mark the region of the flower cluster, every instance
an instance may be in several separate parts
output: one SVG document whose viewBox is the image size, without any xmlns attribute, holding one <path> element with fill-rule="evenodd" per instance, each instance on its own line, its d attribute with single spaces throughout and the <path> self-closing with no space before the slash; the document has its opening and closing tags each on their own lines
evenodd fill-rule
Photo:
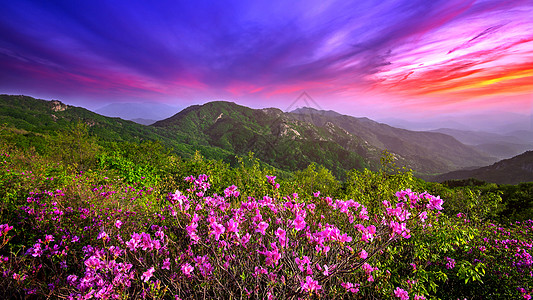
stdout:
<svg viewBox="0 0 533 300">
<path fill-rule="evenodd" d="M 532 270 L 531 242 L 515 239 L 503 227 L 494 226 L 488 229 L 496 232 L 482 244 L 470 244 L 464 248 L 471 252 L 460 252 L 462 244 L 458 242 L 435 262 L 402 258 L 398 252 L 432 237 L 441 224 L 435 220 L 442 218 L 443 200 L 427 193 L 418 193 L 408 190 L 397 191 L 395 200 L 381 200 L 376 208 L 361 200 L 331 198 L 317 191 L 309 195 L 293 193 L 282 196 L 275 176 L 266 176 L 271 193 L 257 198 L 247 196 L 235 185 L 231 185 L 218 194 L 210 192 L 211 184 L 207 175 L 185 177 L 186 186 L 168 195 L 163 205 L 151 207 L 148 201 L 134 211 L 100 205 L 95 201 L 139 197 L 143 199 L 152 192 L 149 188 L 113 190 L 109 184 L 99 184 L 93 187 L 84 199 L 70 200 L 71 194 L 58 187 L 32 191 L 19 211 L 23 224 L 34 226 L 33 236 L 23 255 L 11 258 L 0 256 L 0 268 L 5 277 L 27 294 L 51 295 L 69 299 L 88 298 L 102 299 L 125 298 L 242 298 L 293 299 L 310 297 L 329 298 L 365 297 L 380 289 L 379 296 L 403 299 L 425 299 L 430 294 L 420 287 L 424 282 L 423 271 L 446 272 L 450 278 L 465 268 L 468 255 L 477 255 L 470 265 L 479 268 L 497 254 L 506 253 L 504 260 L 525 278 Z M 403 268 L 399 273 L 383 257 L 400 258 Z M 0 224 L 0 235 L 6 240 L 13 227 Z M 524 278 L 521 293 L 528 297 L 528 281 Z M 50 278 L 46 285 L 35 284 L 37 278 Z M 29 266 L 15 268 L 14 262 Z M 390 279 L 401 273 L 403 277 Z"/>
</svg>

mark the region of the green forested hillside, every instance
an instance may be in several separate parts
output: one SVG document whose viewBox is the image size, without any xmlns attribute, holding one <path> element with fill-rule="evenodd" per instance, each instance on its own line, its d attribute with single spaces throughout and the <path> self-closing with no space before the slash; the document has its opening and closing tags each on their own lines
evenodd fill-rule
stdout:
<svg viewBox="0 0 533 300">
<path fill-rule="evenodd" d="M 110 118 L 99 115 L 82 108 L 65 105 L 58 101 L 46 101 L 24 96 L 0 95 L 0 122 L 27 131 L 29 135 L 47 132 L 53 133 L 77 121 L 87 124 L 90 132 L 105 141 L 159 141 L 181 157 L 190 157 L 197 151 L 209 158 L 221 159 L 232 164 L 236 164 L 235 155 L 245 155 L 252 151 L 262 162 L 283 170 L 292 171 L 303 169 L 311 163 L 321 164 L 343 179 L 347 170 L 368 168 L 372 170 L 377 169 L 382 151 L 386 150 L 392 153 L 397 164 L 414 170 L 416 174 L 425 175 L 446 172 L 462 168 L 487 164 L 493 160 L 460 143 L 451 137 L 443 134 L 402 130 L 364 119 L 307 109 L 292 113 L 285 113 L 278 109 L 252 109 L 229 102 L 219 101 L 189 107 L 172 117 L 147 126 L 116 118 Z"/>
<path fill-rule="evenodd" d="M 329 168 L 337 175 L 342 175 L 344 171 L 353 168 L 369 168 L 375 170 L 379 162 L 380 153 L 384 150 L 393 153 L 397 164 L 412 169 L 419 175 L 441 173 L 468 167 L 481 166 L 491 163 L 496 160 L 487 156 L 445 134 L 426 132 L 417 132 L 400 129 L 372 121 L 366 118 L 356 118 L 332 112 L 318 111 L 310 108 L 300 109 L 291 113 L 285 113 L 278 109 L 252 109 L 228 102 L 219 101 L 190 107 L 170 118 L 157 122 L 153 126 L 169 129 L 196 137 L 205 142 L 239 154 L 252 150 L 262 160 L 282 168 L 286 166 L 291 170 L 300 168 L 313 161 Z"/>
<path fill-rule="evenodd" d="M 53 135 L 64 130 L 68 130 L 74 124 L 79 122 L 86 125 L 89 132 L 105 142 L 111 142 L 124 141 L 129 142 L 158 141 L 182 157 L 191 157 L 197 151 L 210 158 L 233 160 L 234 154 L 219 148 L 211 146 L 189 138 L 181 133 L 143 125 L 118 118 L 105 117 L 82 108 L 63 104 L 59 101 L 47 101 L 25 96 L 0 95 L 0 124 L 26 131 L 25 136 L 33 137 L 32 144 L 39 150 L 40 134 L 47 133 Z"/>
<path fill-rule="evenodd" d="M 255 110 L 228 102 L 211 102 L 201 106 L 192 106 L 170 118 L 157 122 L 153 126 L 180 133 L 221 148 L 240 155 L 244 155 L 251 151 L 261 160 L 279 168 L 293 171 L 302 169 L 313 162 L 323 165 L 332 171 L 336 176 L 343 176 L 346 171 L 354 168 L 358 169 L 369 168 L 375 169 L 379 160 L 379 151 L 370 147 L 360 147 L 359 152 L 353 151 L 356 147 L 347 149 L 337 142 L 341 138 L 351 141 L 352 137 L 343 132 L 337 132 L 333 133 L 305 122 L 300 122 L 287 117 L 281 110 L 271 109 Z"/>
<path fill-rule="evenodd" d="M 421 174 L 440 173 L 472 166 L 483 166 L 495 162 L 495 160 L 469 146 L 463 144 L 449 135 L 433 132 L 409 131 L 373 121 L 367 118 L 357 118 L 345 115 L 330 113 L 309 108 L 302 108 L 289 115 L 293 118 L 311 123 L 317 126 L 335 126 L 346 131 L 378 149 L 385 150 L 395 154 L 401 164 L 406 166 Z"/>
</svg>

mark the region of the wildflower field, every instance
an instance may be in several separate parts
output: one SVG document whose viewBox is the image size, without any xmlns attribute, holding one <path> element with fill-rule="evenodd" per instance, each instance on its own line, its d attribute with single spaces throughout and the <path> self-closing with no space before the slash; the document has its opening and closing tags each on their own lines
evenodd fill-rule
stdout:
<svg viewBox="0 0 533 300">
<path fill-rule="evenodd" d="M 395 169 L 385 155 L 381 171 L 350 171 L 341 183 L 327 169 L 314 165 L 293 173 L 283 172 L 262 164 L 251 156 L 239 158 L 235 166 L 197 156 L 186 159 L 176 157 L 156 143 L 110 143 L 85 135 L 74 149 L 57 141 L 71 135 L 45 138 L 41 148 L 24 146 L 25 139 L 37 139 L 3 129 L 0 157 L 0 297 L 5 299 L 373 299 L 530 299 L 533 288 L 532 265 L 533 221 L 507 213 L 522 204 L 505 202 L 494 186 L 452 188 L 414 178 L 409 171 Z"/>
</svg>

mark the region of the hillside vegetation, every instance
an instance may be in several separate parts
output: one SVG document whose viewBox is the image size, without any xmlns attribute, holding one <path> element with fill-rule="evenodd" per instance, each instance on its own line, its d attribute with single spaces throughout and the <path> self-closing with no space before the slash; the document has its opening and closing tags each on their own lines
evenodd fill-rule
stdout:
<svg viewBox="0 0 533 300">
<path fill-rule="evenodd" d="M 395 165 L 395 155 L 384 151 L 375 169 L 350 169 L 341 180 L 321 164 L 312 163 L 296 171 L 281 170 L 261 161 L 251 152 L 234 157 L 234 163 L 207 158 L 197 151 L 185 159 L 161 142 L 132 137 L 112 138 L 117 127 L 92 124 L 83 118 L 64 123 L 59 129 L 36 107 L 32 120 L 25 110 L 22 116 L 4 116 L 0 136 L 0 299 L 139 299 L 227 299 L 231 298 L 276 299 L 528 299 L 533 291 L 532 267 L 533 223 L 529 219 L 533 210 L 532 184 L 498 185 L 472 180 L 431 183 L 415 178 L 412 172 Z M 125 127 L 136 128 L 134 123 L 121 121 Z M 16 124 L 15 119 L 31 120 Z"/>
<path fill-rule="evenodd" d="M 432 132 L 417 132 L 396 128 L 364 118 L 356 118 L 332 112 L 320 111 L 309 108 L 304 108 L 288 113 L 275 108 L 263 109 L 252 109 L 229 102 L 218 101 L 205 104 L 192 106 L 167 119 L 154 123 L 153 126 L 168 129 L 201 141 L 241 155 L 252 150 L 261 160 L 280 168 L 292 171 L 303 168 L 311 162 L 322 164 L 338 176 L 343 177 L 345 171 L 355 168 L 361 170 L 365 168 L 376 170 L 379 165 L 380 154 L 384 149 L 393 154 L 397 164 L 413 170 L 419 175 L 441 173 L 468 167 L 476 167 L 493 163 L 495 159 L 461 143 L 449 135 Z"/>
</svg>

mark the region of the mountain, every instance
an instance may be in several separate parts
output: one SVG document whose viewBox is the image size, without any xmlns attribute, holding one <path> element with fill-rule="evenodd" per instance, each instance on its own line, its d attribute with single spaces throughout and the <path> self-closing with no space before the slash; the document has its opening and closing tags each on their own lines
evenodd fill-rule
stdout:
<svg viewBox="0 0 533 300">
<path fill-rule="evenodd" d="M 533 150 L 533 132 L 522 130 L 524 131 L 517 131 L 506 134 L 501 134 L 478 131 L 469 131 L 446 128 L 440 128 L 431 132 L 438 132 L 450 135 L 454 137 L 459 141 L 467 145 L 471 145 L 477 150 L 499 159 L 505 159 L 510 158 L 529 150 Z"/>
<path fill-rule="evenodd" d="M 158 141 L 170 148 L 177 154 L 184 157 L 190 157 L 197 151 L 210 158 L 229 160 L 234 159 L 234 154 L 219 148 L 192 142 L 188 137 L 177 132 L 170 131 L 160 128 L 142 125 L 131 121 L 103 116 L 83 108 L 63 104 L 61 101 L 55 100 L 48 101 L 20 95 L 0 95 L 0 124 L 5 124 L 23 131 L 32 132 L 37 134 L 46 133 L 54 133 L 66 129 L 76 122 L 84 122 L 88 127 L 90 133 L 105 141 L 115 142 L 119 141 L 136 142 L 147 140 Z"/>
<path fill-rule="evenodd" d="M 471 170 L 464 170 L 451 172 L 434 177 L 431 181 L 440 182 L 450 180 L 459 180 L 471 178 L 499 184 L 517 184 L 523 182 L 533 182 L 533 151 L 528 151 L 512 158 L 503 160 L 489 166 Z"/>
<path fill-rule="evenodd" d="M 437 128 L 447 127 L 455 129 L 470 130 L 474 130 L 470 126 L 464 123 L 459 122 L 450 118 L 430 119 L 421 120 L 419 119 L 412 119 L 406 120 L 398 118 L 390 118 L 383 118 L 376 120 L 382 123 L 387 124 L 394 127 L 404 129 L 415 131 L 431 131 Z"/>
<path fill-rule="evenodd" d="M 126 120 L 142 119 L 153 120 L 161 120 L 169 117 L 180 111 L 180 109 L 176 107 L 163 104 L 151 103 L 112 103 L 95 110 L 96 113 L 110 117 L 119 117 Z"/>
<path fill-rule="evenodd" d="M 132 121 L 139 124 L 146 125 L 150 125 L 156 122 L 158 120 L 150 119 L 139 118 L 135 118 L 130 120 Z"/>
<path fill-rule="evenodd" d="M 421 174 L 435 174 L 468 167 L 476 167 L 490 164 L 496 160 L 459 142 L 451 136 L 439 133 L 410 131 L 396 128 L 364 118 L 356 118 L 329 111 L 322 111 L 304 107 L 287 114 L 276 108 L 260 109 L 253 109 L 228 102 L 218 101 L 189 107 L 170 118 L 156 122 L 152 126 L 164 128 L 187 134 L 209 144 L 240 154 L 253 151 L 263 160 L 272 165 L 287 165 L 290 169 L 304 167 L 310 160 L 324 165 L 337 174 L 342 170 L 365 167 L 376 168 L 383 150 L 389 150 L 397 160 L 398 165 L 410 168 Z"/>
<path fill-rule="evenodd" d="M 243 118 L 246 128 L 235 127 L 232 119 L 222 119 L 204 135 L 202 126 L 209 125 L 208 119 L 203 120 L 191 115 L 190 122 L 184 122 L 177 128 L 154 126 L 147 126 L 118 118 L 106 117 L 83 108 L 67 105 L 57 100 L 47 101 L 24 96 L 0 95 L 0 124 L 16 128 L 19 133 L 26 135 L 55 134 L 59 131 L 66 129 L 77 122 L 85 123 L 90 133 L 102 141 L 117 142 L 123 141 L 136 142 L 147 140 L 159 141 L 182 157 L 190 157 L 197 151 L 207 158 L 221 160 L 231 163 L 236 163 L 235 154 L 247 155 L 249 151 L 254 151 L 263 163 L 268 163 L 282 170 L 295 170 L 302 169 L 314 162 L 321 164 L 333 171 L 336 176 L 342 177 L 350 168 L 374 168 L 362 156 L 344 149 L 335 143 L 324 140 L 294 140 L 295 132 L 283 124 L 283 120 L 271 123 L 277 124 L 280 138 L 270 138 L 278 135 L 266 134 L 262 135 L 257 133 L 265 132 L 261 125 L 253 122 L 264 113 L 260 110 L 256 111 L 243 107 L 239 110 L 231 103 L 213 103 L 202 106 L 207 107 L 213 106 L 229 115 L 231 113 L 236 117 Z M 194 106 L 181 111 L 177 116 L 187 115 L 198 106 Z M 319 131 L 314 134 L 323 136 L 327 133 Z M 314 127 L 309 124 L 299 124 L 304 127 Z M 218 115 L 213 115 L 211 119 L 216 120 Z M 376 157 L 379 161 L 379 152 Z M 232 134 L 227 134 L 228 129 Z M 173 118 L 161 122 L 167 122 Z"/>
<path fill-rule="evenodd" d="M 420 173 L 435 173 L 468 167 L 489 165 L 497 160 L 461 143 L 451 136 L 442 133 L 413 131 L 397 128 L 373 121 L 367 118 L 357 118 L 339 114 L 335 115 L 311 108 L 307 108 L 303 114 L 301 110 L 292 112 L 293 117 L 302 121 L 310 122 L 319 127 L 323 127 L 327 124 L 332 124 L 361 139 L 369 145 L 381 150 L 386 149 L 401 158 L 407 166 Z"/>
<path fill-rule="evenodd" d="M 326 110 L 317 110 L 313 108 L 307 107 L 301 107 L 291 111 L 291 113 L 296 114 L 301 114 L 299 115 L 306 114 L 319 114 L 325 117 L 338 117 L 343 115 L 339 113 L 331 110 L 324 111 Z"/>
<path fill-rule="evenodd" d="M 516 136 L 510 135 L 506 135 L 481 131 L 473 131 L 461 130 L 449 128 L 438 128 L 440 129 L 431 130 L 431 132 L 437 132 L 446 134 L 450 135 L 454 137 L 459 141 L 465 144 L 470 145 L 476 145 L 490 143 L 497 143 L 501 142 L 506 143 L 513 143 L 515 144 L 526 143 L 526 141 Z"/>
<path fill-rule="evenodd" d="M 66 105 L 57 100 L 47 101 L 24 96 L 0 95 L 0 123 L 29 132 L 54 134 L 78 121 L 87 124 L 89 132 L 106 142 L 157 140 L 180 156 L 188 157 L 198 151 L 206 157 L 234 163 L 236 155 L 247 155 L 251 150 L 262 162 L 283 170 L 292 171 L 305 168 L 312 163 L 320 164 L 332 171 L 335 176 L 342 178 L 347 170 L 368 168 L 374 170 L 379 167 L 382 151 L 386 149 L 391 152 L 398 166 L 404 166 L 413 169 L 418 175 L 443 173 L 468 167 L 472 168 L 490 164 L 494 160 L 459 142 L 449 135 L 432 132 L 417 132 L 396 128 L 364 118 L 356 118 L 329 111 L 319 111 L 304 107 L 288 114 L 276 108 L 252 109 L 229 102 L 219 101 L 191 106 L 168 118 L 147 126 L 118 118 L 106 117 L 82 108 Z"/>
<path fill-rule="evenodd" d="M 517 130 L 506 133 L 506 135 L 516 137 L 529 143 L 533 143 L 533 116 L 532 118 L 532 126 L 530 130 Z"/>
<path fill-rule="evenodd" d="M 397 127 L 410 130 L 425 131 L 434 130 L 440 128 L 448 128 L 471 131 L 483 131 L 502 134 L 514 131 L 533 130 L 533 115 L 520 114 L 511 112 L 493 111 L 486 111 L 482 113 L 472 114 L 457 113 L 428 118 L 427 116 L 421 116 L 417 118 L 412 118 L 407 120 L 396 118 L 384 118 L 379 121 Z"/>
<path fill-rule="evenodd" d="M 320 128 L 309 123 L 296 120 L 287 114 L 276 108 L 258 109 L 252 109 L 229 102 L 217 101 L 189 107 L 170 118 L 156 122 L 152 126 L 179 132 L 206 144 L 219 147 L 226 150 L 240 155 L 244 155 L 251 151 L 262 161 L 282 169 L 291 170 L 303 169 L 313 162 L 320 164 L 331 170 L 337 176 L 343 176 L 346 171 L 354 168 L 358 169 L 367 168 L 376 169 L 379 162 L 380 153 L 378 149 L 365 145 L 363 141 L 336 127 Z"/>
</svg>

